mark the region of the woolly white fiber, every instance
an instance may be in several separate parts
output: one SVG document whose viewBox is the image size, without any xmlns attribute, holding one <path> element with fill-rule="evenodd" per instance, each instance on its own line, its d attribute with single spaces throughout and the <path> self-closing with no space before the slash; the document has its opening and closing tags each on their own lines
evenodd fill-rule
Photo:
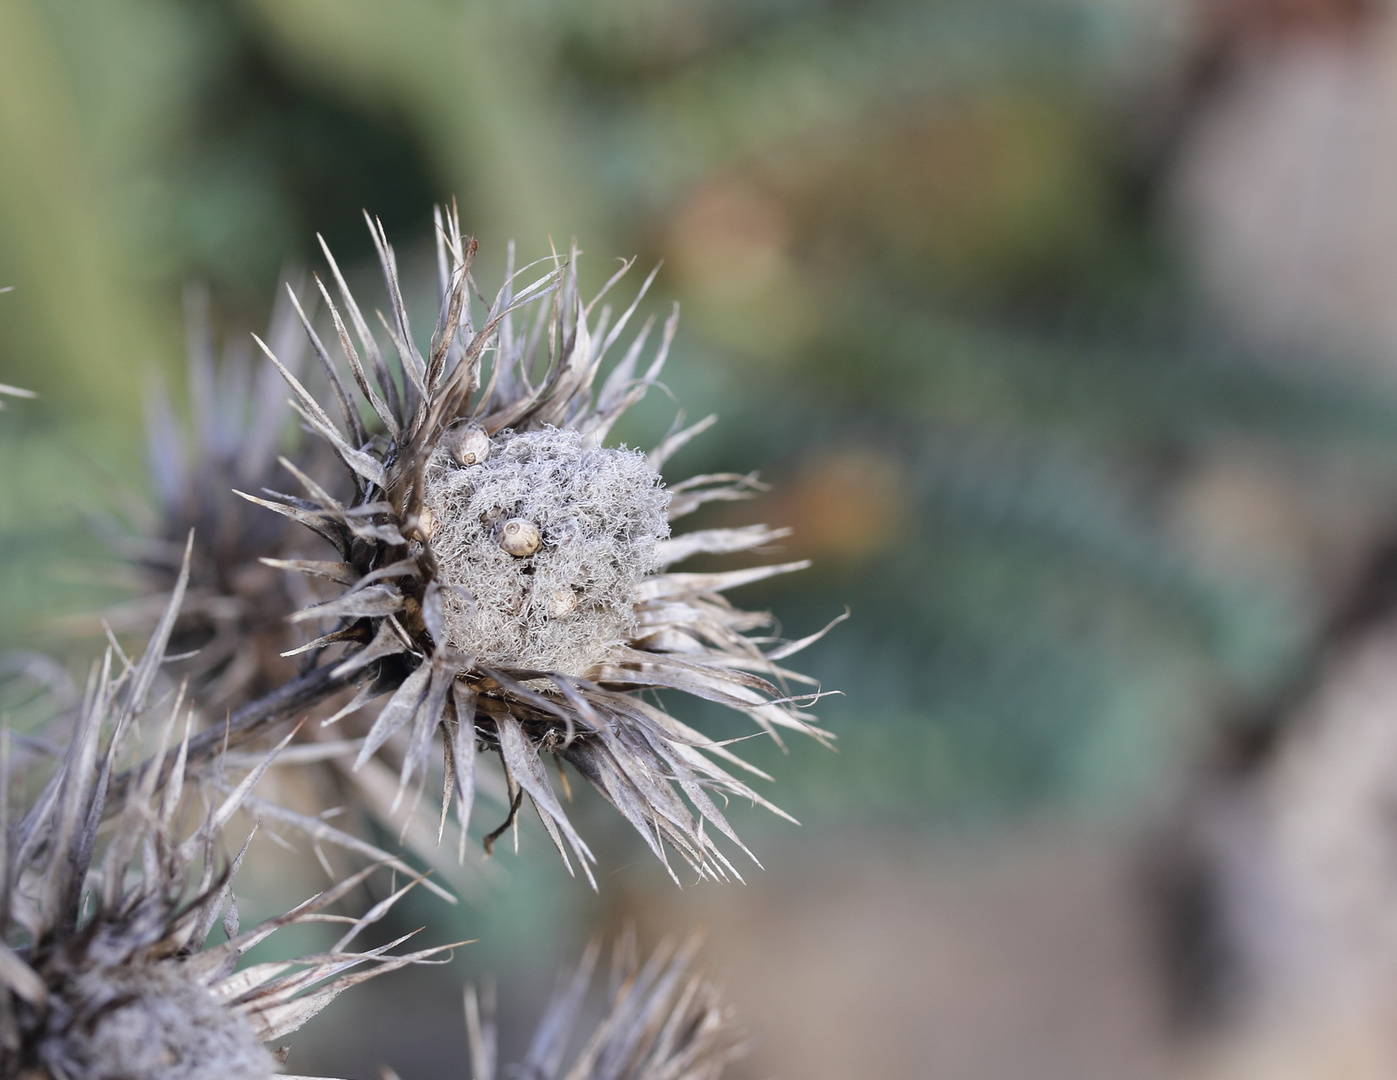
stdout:
<svg viewBox="0 0 1397 1080">
<path fill-rule="evenodd" d="M 438 452 L 427 473 L 424 503 L 436 522 L 431 542 L 444 586 L 444 619 L 449 643 L 484 665 L 581 674 L 605 660 L 609 649 L 635 632 L 634 605 L 638 581 L 658 568 L 657 543 L 668 535 L 667 511 L 670 498 L 643 455 L 633 450 L 586 446 L 581 433 L 548 427 L 539 431 L 497 434 L 484 461 L 462 466 L 450 452 Z M 536 551 L 521 558 L 512 554 L 503 527 L 516 519 L 534 525 L 542 539 Z"/>
</svg>

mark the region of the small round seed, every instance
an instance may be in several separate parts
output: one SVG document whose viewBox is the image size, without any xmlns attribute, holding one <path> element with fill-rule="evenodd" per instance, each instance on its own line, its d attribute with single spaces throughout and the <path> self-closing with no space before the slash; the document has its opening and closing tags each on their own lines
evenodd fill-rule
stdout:
<svg viewBox="0 0 1397 1080">
<path fill-rule="evenodd" d="M 578 602 L 577 594 L 571 588 L 562 588 L 551 593 L 548 599 L 548 612 L 550 617 L 557 618 L 569 615 L 577 608 Z"/>
<path fill-rule="evenodd" d="M 501 531 L 499 543 L 501 548 L 509 554 L 517 558 L 522 558 L 533 554 L 541 546 L 541 535 L 538 526 L 524 518 L 514 518 L 506 521 Z"/>
<path fill-rule="evenodd" d="M 450 453 L 454 460 L 463 467 L 483 463 L 488 457 L 492 448 L 491 440 L 483 429 L 476 427 L 467 427 L 456 433 Z"/>
</svg>

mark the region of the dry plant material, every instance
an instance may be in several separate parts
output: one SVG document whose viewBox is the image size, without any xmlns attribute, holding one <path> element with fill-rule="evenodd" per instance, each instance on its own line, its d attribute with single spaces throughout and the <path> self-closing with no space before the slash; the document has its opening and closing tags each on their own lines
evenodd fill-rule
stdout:
<svg viewBox="0 0 1397 1080">
<path fill-rule="evenodd" d="M 761 634 L 771 617 L 734 607 L 726 590 L 804 567 L 802 561 L 706 574 L 673 569 L 692 554 L 758 551 L 787 532 L 762 526 L 671 533 L 672 524 L 708 501 L 744 499 L 760 487 L 752 476 L 717 473 L 665 486 L 660 471 L 673 453 L 714 421 L 681 426 L 648 454 L 606 444 L 612 425 L 658 380 L 677 322 L 643 324 L 602 378 L 654 275 L 621 313 L 579 297 L 575 258 L 552 258 L 533 280 L 514 270 L 488 302 L 471 276 L 475 247 L 452 214 L 437 216 L 441 306 L 427 356 L 415 346 L 393 254 L 378 223 L 370 222 L 387 285 L 392 366 L 327 249 L 334 291 L 317 281 L 341 355 L 335 360 L 294 292 L 270 344 L 257 340 L 319 448 L 280 458 L 284 424 L 269 381 L 232 362 L 216 369 L 197 303 L 191 376 L 198 439 L 191 456 L 160 409 L 151 427 L 161 526 L 135 553 L 152 595 L 169 589 L 168 604 L 138 603 L 127 624 L 151 632 L 142 660 L 131 663 L 112 639 L 64 738 L 35 744 L 66 747 L 26 812 L 10 820 L 17 776 L 0 739 L 0 1075 L 36 1080 L 261 1080 L 280 1066 L 265 1044 L 295 1030 L 352 984 L 404 964 L 428 962 L 441 948 L 394 955 L 406 937 L 363 952 L 349 946 L 420 879 L 412 878 L 358 919 L 325 913 L 380 867 L 408 870 L 397 857 L 326 821 L 251 793 L 282 752 L 288 769 L 337 768 L 354 779 L 354 803 L 375 813 L 435 777 L 442 789 L 437 842 L 454 803 L 463 853 L 482 751 L 499 755 L 509 815 L 484 841 L 487 852 L 528 798 L 570 870 L 575 859 L 594 886 L 592 852 L 570 822 L 545 767 L 545 754 L 583 775 L 639 832 L 662 862 L 675 850 L 701 878 L 740 876 L 714 839 L 719 833 L 746 852 L 717 804 L 733 795 L 773 808 L 736 774 L 764 775 L 660 708 L 653 691 L 674 690 L 734 708 L 779 742 L 781 728 L 829 739 L 803 709 L 821 694 L 789 690 L 812 681 L 780 665 L 821 634 L 792 642 Z M 599 950 L 594 943 L 550 1003 L 521 1071 L 540 1080 L 713 1080 L 745 1047 L 715 986 L 692 966 L 696 945 L 663 946 L 642 964 L 629 938 L 617 946 L 606 1012 L 593 1027 L 581 1021 Z M 239 809 L 304 832 L 335 883 L 286 914 L 241 931 L 231 883 L 249 847 L 220 862 L 221 835 Z M 380 701 L 363 738 L 314 741 L 286 750 L 305 722 L 266 753 L 232 750 L 289 718 L 332 709 L 349 687 L 357 692 L 325 725 Z M 237 968 L 247 951 L 283 925 L 338 920 L 347 928 L 327 953 Z M 489 1008 L 467 992 L 475 1078 L 495 1080 L 497 1055 Z M 155 752 L 142 760 L 139 729 L 158 695 L 172 701 Z M 377 862 L 337 881 L 320 848 L 328 842 Z M 328 408 L 301 379 L 301 332 L 318 360 Z M 330 545 L 333 559 L 298 550 L 296 524 Z M 296 496 L 270 489 L 274 459 L 302 488 Z M 240 504 L 218 498 L 229 485 L 259 489 Z M 285 649 L 288 624 L 319 636 Z M 328 480 L 315 455 L 345 472 Z M 194 717 L 224 718 L 196 733 Z M 220 919 L 226 941 L 208 944 Z"/>
<path fill-rule="evenodd" d="M 39 1080 L 264 1080 L 278 1070 L 275 1057 L 263 1044 L 295 1031 L 343 991 L 368 977 L 431 957 L 441 949 L 390 955 L 402 939 L 366 952 L 350 951 L 355 936 L 385 913 L 404 888 L 357 920 L 322 913 L 358 887 L 375 868 L 362 871 L 280 916 L 241 931 L 231 885 L 248 845 L 223 867 L 218 864 L 219 835 L 277 753 L 272 751 L 220 801 L 206 800 L 196 827 L 185 835 L 179 827 L 196 793 L 185 772 L 191 716 L 178 695 L 163 725 L 162 751 L 183 719 L 186 733 L 175 749 L 177 766 L 161 783 L 156 757 L 121 798 L 114 826 L 99 840 L 114 774 L 143 717 L 150 716 L 150 699 L 188 579 L 188 561 L 143 658 L 132 665 L 110 648 L 91 677 L 62 758 L 25 813 L 9 821 L 11 770 L 8 733 L 0 737 L 0 1017 L 0 1076 Z M 328 918 L 348 925 L 326 953 L 235 970 L 247 951 L 284 925 Z M 221 920 L 225 940 L 210 946 L 207 939 Z"/>
<path fill-rule="evenodd" d="M 770 805 L 730 769 L 763 775 L 640 695 L 643 690 L 674 689 L 741 710 L 774 738 L 781 727 L 827 739 L 801 707 L 819 694 L 791 695 L 789 684 L 810 682 L 779 663 L 813 639 L 789 643 L 755 635 L 771 618 L 736 608 L 723 597 L 725 590 L 805 566 L 794 562 L 719 573 L 680 573 L 670 568 L 693 554 L 757 550 L 784 534 L 761 526 L 669 535 L 670 524 L 710 500 L 744 498 L 757 486 L 750 475 L 701 475 L 665 489 L 658 473 L 668 458 L 713 419 L 676 431 L 649 454 L 604 445 L 613 424 L 657 380 L 676 327 L 673 315 L 654 342 L 655 321 L 645 322 L 603 381 L 599 370 L 630 324 L 640 296 L 618 315 L 578 296 L 575 252 L 521 286 L 528 269 L 514 273 L 481 311 L 471 269 L 475 248 L 452 214 L 437 219 L 442 303 L 428 356 L 415 346 L 393 254 L 379 225 L 369 222 L 385 276 L 391 314 L 382 317 L 402 378 L 394 376 L 365 315 L 326 249 L 336 294 L 317 282 L 332 319 L 347 380 L 308 317 L 302 323 L 331 389 L 327 407 L 264 345 L 293 391 L 292 406 L 338 457 L 355 485 L 353 498 L 339 499 L 289 461 L 303 493 L 245 496 L 312 529 L 335 549 L 331 561 L 275 560 L 275 565 L 345 586 L 341 594 L 292 615 L 326 631 L 308 647 L 347 646 L 321 669 L 337 686 L 350 679 L 361 687 L 352 708 L 388 694 L 354 763 L 361 770 L 394 741 L 400 790 L 425 783 L 438 731 L 448 787 L 464 835 L 475 796 L 475 764 L 481 748 L 497 752 L 505 768 L 512 816 L 527 795 L 565 861 L 576 858 L 590 879 L 593 854 L 568 819 L 541 758 L 549 752 L 573 767 L 623 813 L 663 861 L 668 844 L 702 877 L 738 876 L 713 838 L 721 833 L 745 851 L 712 794 Z"/>
<path fill-rule="evenodd" d="M 697 937 L 678 949 L 664 942 L 642 965 L 631 937 L 625 936 L 615 946 L 606 1011 L 589 1029 L 581 1023 L 587 992 L 592 983 L 600 949 L 594 940 L 571 975 L 564 974 L 538 1025 L 524 1061 L 503 1073 L 539 1080 L 717 1080 L 728 1063 L 746 1054 L 751 1044 L 737 1028 L 717 986 L 695 964 Z M 488 986 L 482 995 L 470 986 L 466 992 L 466 1022 L 470 1040 L 472 1080 L 498 1080 L 497 1041 L 493 1017 L 493 992 Z"/>
<path fill-rule="evenodd" d="M 287 446 L 290 414 L 280 374 L 268 364 L 254 364 L 251 352 L 230 344 L 216 361 L 207 300 L 200 291 L 188 290 L 186 301 L 190 430 L 183 431 L 162 387 L 157 387 L 148 401 L 146 435 L 154 512 L 135 536 L 118 531 L 112 545 L 133 569 L 143 595 L 104 614 L 102 625 L 144 637 L 152 632 L 182 566 L 185 540 L 192 528 L 195 534 L 189 585 L 171 639 L 171 674 L 189 677 L 189 697 L 210 719 L 240 708 L 278 688 L 298 674 L 296 660 L 280 655 L 300 641 L 285 617 L 314 598 L 304 581 L 276 572 L 259 558 L 295 558 L 310 544 L 294 523 L 267 514 L 234 495 L 233 488 L 260 488 L 273 483 L 280 452 L 293 453 L 296 466 L 308 474 L 327 471 L 310 453 Z M 268 334 L 289 369 L 300 373 L 307 357 L 300 326 L 290 303 L 284 299 L 273 316 Z"/>
<path fill-rule="evenodd" d="M 0 409 L 4 409 L 5 405 L 3 398 L 7 396 L 32 399 L 38 396 L 32 391 L 6 384 L 0 383 Z M 1 293 L 9 290 L 0 290 Z"/>
</svg>

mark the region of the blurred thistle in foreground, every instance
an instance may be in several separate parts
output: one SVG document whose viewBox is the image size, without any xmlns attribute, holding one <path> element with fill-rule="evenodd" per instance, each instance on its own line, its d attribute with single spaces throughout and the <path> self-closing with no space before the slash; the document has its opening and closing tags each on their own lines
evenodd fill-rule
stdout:
<svg viewBox="0 0 1397 1080">
<path fill-rule="evenodd" d="M 23 773 L 10 763 L 8 732 L 0 736 L 0 1016 L 0 1076 L 42 1080 L 263 1080 L 278 1070 L 276 1059 L 262 1044 L 296 1030 L 350 985 L 388 970 L 430 958 L 438 949 L 397 956 L 386 955 L 400 940 L 362 954 L 346 951 L 354 938 L 407 890 L 399 890 L 361 919 L 325 915 L 323 910 L 360 886 L 373 867 L 339 883 L 285 914 L 241 933 L 231 885 L 248 845 L 221 871 L 213 857 L 222 831 L 276 754 L 270 753 L 218 803 L 204 802 L 197 827 L 181 840 L 178 823 L 198 800 L 185 798 L 188 737 L 177 746 L 169 774 L 159 767 L 182 715 L 184 695 L 174 698 L 156 756 L 126 786 L 117 819 L 99 854 L 98 836 L 119 762 L 130 752 L 166 649 L 189 573 L 187 561 L 153 640 L 136 665 L 110 649 L 90 679 L 64 755 L 26 813 L 13 825 L 9 822 L 11 788 Z M 329 951 L 297 960 L 258 964 L 235 971 L 240 958 L 280 927 L 307 921 L 342 921 L 348 928 Z M 221 915 L 226 940 L 212 947 L 206 944 Z"/>
<path fill-rule="evenodd" d="M 750 1044 L 734 1029 L 730 1010 L 723 1004 L 719 989 L 694 967 L 697 938 L 676 950 L 671 943 L 660 945 L 642 967 L 632 938 L 626 936 L 615 947 L 606 1012 L 570 1058 L 568 1052 L 579 1027 L 579 1019 L 600 951 L 593 941 L 570 977 L 563 977 L 538 1026 L 525 1060 L 505 1074 L 546 1080 L 716 1080 L 728 1063 L 746 1054 Z M 466 993 L 466 1021 L 470 1039 L 472 1080 L 496 1080 L 498 1073 L 492 990 L 479 995 L 470 987 Z"/>
<path fill-rule="evenodd" d="M 674 433 L 648 455 L 603 445 L 613 424 L 658 378 L 677 323 L 671 315 L 643 373 L 639 367 L 655 325 L 646 321 L 606 379 L 596 386 L 603 360 L 625 332 L 641 296 L 618 316 L 578 296 L 575 252 L 520 289 L 514 271 L 475 324 L 474 240 L 462 236 L 454 214 L 436 219 L 442 304 L 427 357 L 415 345 L 393 253 L 379 225 L 369 222 L 386 280 L 392 317 L 383 319 L 403 377 L 396 378 L 327 248 L 338 300 L 317 280 L 357 393 L 376 422 L 369 426 L 318 333 L 302 312 L 302 323 L 332 391 L 338 423 L 265 343 L 259 343 L 293 389 L 292 406 L 343 462 L 354 482 L 354 497 L 342 501 L 289 461 L 304 495 L 245 496 L 309 527 L 335 547 L 335 561 L 271 560 L 276 565 L 346 586 L 342 594 L 293 615 L 331 628 L 304 649 L 347 643 L 348 651 L 299 679 L 306 696 L 360 684 L 355 700 L 332 719 L 390 693 L 361 747 L 354 768 L 361 769 L 395 741 L 400 795 L 415 781 L 418 796 L 427 782 L 434 733 L 443 731 L 443 823 L 453 794 L 463 843 L 474 797 L 478 744 L 499 753 L 506 774 L 511 813 L 486 846 L 510 824 L 526 794 L 570 869 L 569 848 L 590 878 L 594 857 L 565 814 L 540 757 L 545 751 L 570 764 L 620 810 L 663 861 L 667 842 L 703 877 L 738 876 L 711 836 L 716 829 L 745 851 L 709 791 L 772 806 L 718 763 L 759 772 L 640 696 L 640 690 L 675 689 L 743 711 L 774 738 L 780 726 L 827 739 L 799 707 L 819 694 L 792 697 L 785 684 L 811 681 L 778 665 L 817 636 L 790 643 L 748 634 L 770 624 L 770 616 L 738 610 L 720 595 L 727 589 L 804 567 L 798 562 L 717 573 L 675 573 L 668 568 L 693 554 L 756 550 L 785 533 L 760 526 L 669 535 L 670 523 L 709 501 L 746 498 L 757 486 L 750 475 L 702 475 L 664 489 L 658 470 L 676 450 L 711 424 L 713 417 Z M 230 735 L 240 738 L 275 717 L 253 711 L 231 718 Z"/>
</svg>

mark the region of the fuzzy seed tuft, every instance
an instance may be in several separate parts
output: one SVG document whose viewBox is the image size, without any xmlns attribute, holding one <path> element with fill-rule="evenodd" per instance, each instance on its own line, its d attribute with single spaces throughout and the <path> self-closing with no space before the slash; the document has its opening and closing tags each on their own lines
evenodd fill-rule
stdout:
<svg viewBox="0 0 1397 1080">
<path fill-rule="evenodd" d="M 75 980 L 53 1018 L 62 1025 L 48 1036 L 39 1053 L 52 1072 L 79 1080 L 266 1080 L 276 1071 L 274 1061 L 246 1019 L 230 1009 L 173 960 L 150 963 L 137 962 L 88 970 Z"/>
<path fill-rule="evenodd" d="M 579 432 L 549 429 L 497 435 L 485 460 L 469 467 L 458 466 L 450 452 L 437 454 L 427 475 L 423 501 L 436 520 L 433 548 L 442 582 L 463 589 L 474 605 L 453 589 L 443 593 L 446 634 L 452 645 L 489 665 L 580 674 L 604 660 L 612 646 L 625 640 L 635 627 L 634 601 L 639 580 L 658 567 L 657 542 L 666 536 L 668 496 L 642 454 L 630 450 L 588 447 Z"/>
</svg>

